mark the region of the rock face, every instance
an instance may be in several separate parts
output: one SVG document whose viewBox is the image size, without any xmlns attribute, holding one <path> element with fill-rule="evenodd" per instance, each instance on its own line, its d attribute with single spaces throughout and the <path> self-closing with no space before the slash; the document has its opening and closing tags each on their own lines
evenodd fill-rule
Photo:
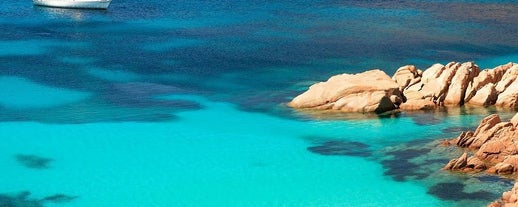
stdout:
<svg viewBox="0 0 518 207">
<path fill-rule="evenodd" d="M 402 98 L 401 93 L 399 90 L 399 85 L 395 82 L 386 74 L 380 70 L 371 70 L 361 73 L 352 75 L 348 74 L 344 74 L 333 76 L 329 80 L 312 85 L 309 90 L 298 96 L 289 103 L 289 106 L 297 108 L 305 108 L 328 109 L 337 110 L 347 112 L 375 112 L 380 113 L 396 109 L 401 102 Z"/>
<path fill-rule="evenodd" d="M 288 105 L 295 108 L 310 108 L 326 110 L 334 110 L 350 112 L 376 112 L 380 113 L 394 109 L 409 110 L 429 110 L 441 106 L 460 106 L 466 104 L 480 106 L 494 105 L 509 108 L 518 108 L 518 64 L 510 63 L 493 68 L 482 70 L 473 62 L 460 63 L 456 62 L 451 62 L 445 65 L 435 64 L 423 71 L 412 65 L 401 66 L 390 79 L 383 71 L 373 70 L 353 75 L 343 74 L 331 77 L 328 81 L 315 84 L 307 91 L 293 99 Z"/>
</svg>

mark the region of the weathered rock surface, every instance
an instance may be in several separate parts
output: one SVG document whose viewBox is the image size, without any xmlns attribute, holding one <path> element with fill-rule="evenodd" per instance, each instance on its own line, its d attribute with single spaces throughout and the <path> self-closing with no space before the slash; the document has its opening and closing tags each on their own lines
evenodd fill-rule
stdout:
<svg viewBox="0 0 518 207">
<path fill-rule="evenodd" d="M 423 71 L 419 70 L 413 65 L 407 65 L 399 68 L 395 73 L 392 78 L 400 87 L 400 91 L 403 91 L 408 87 L 412 86 L 421 81 L 421 78 Z"/>
<path fill-rule="evenodd" d="M 373 70 L 353 75 L 345 74 L 333 76 L 328 81 L 315 84 L 307 91 L 293 99 L 288 105 L 295 108 L 307 108 L 353 112 L 376 112 L 380 113 L 394 109 L 409 110 L 429 110 L 441 106 L 459 106 L 467 104 L 478 106 L 494 105 L 509 108 L 518 108 L 518 64 L 510 63 L 493 68 L 482 70 L 473 62 L 460 63 L 456 62 L 451 62 L 445 65 L 435 64 L 423 71 L 412 65 L 406 65 L 399 68 L 391 78 L 382 71 L 378 70 Z"/>
<path fill-rule="evenodd" d="M 349 112 L 375 112 L 380 113 L 396 109 L 398 103 L 403 99 L 399 90 L 400 86 L 381 70 L 372 70 L 361 73 L 352 75 L 348 74 L 335 75 L 325 82 L 321 82 L 313 85 L 308 90 L 291 101 L 288 105 L 297 108 L 305 108 L 328 109 Z"/>
<path fill-rule="evenodd" d="M 444 169 L 451 170 L 460 170 L 464 169 L 467 165 L 467 153 L 463 153 L 460 157 L 456 159 L 452 159 L 444 168 Z"/>
</svg>

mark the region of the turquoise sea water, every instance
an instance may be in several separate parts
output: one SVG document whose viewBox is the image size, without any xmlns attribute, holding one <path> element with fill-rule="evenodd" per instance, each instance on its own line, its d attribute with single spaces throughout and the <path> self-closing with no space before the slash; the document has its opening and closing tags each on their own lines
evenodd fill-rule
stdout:
<svg viewBox="0 0 518 207">
<path fill-rule="evenodd" d="M 414 64 L 423 69 L 436 62 L 475 61 L 484 69 L 517 60 L 518 41 L 515 37 L 518 5 L 512 1 L 256 1 L 198 1 L 114 0 L 107 11 L 62 9 L 34 7 L 30 1 L 7 0 L 0 7 L 0 206 L 18 207 L 25 206 L 362 206 L 484 206 L 513 185 L 506 179 L 479 174 L 473 175 L 455 174 L 439 170 L 447 161 L 461 153 L 457 148 L 436 147 L 438 140 L 457 136 L 462 130 L 473 129 L 483 116 L 498 112 L 505 120 L 516 112 L 493 109 L 453 108 L 435 112 L 403 113 L 386 117 L 364 114 L 325 114 L 289 109 L 284 104 L 316 81 L 321 81 L 334 74 L 380 68 L 391 74 L 401 65 Z"/>
</svg>

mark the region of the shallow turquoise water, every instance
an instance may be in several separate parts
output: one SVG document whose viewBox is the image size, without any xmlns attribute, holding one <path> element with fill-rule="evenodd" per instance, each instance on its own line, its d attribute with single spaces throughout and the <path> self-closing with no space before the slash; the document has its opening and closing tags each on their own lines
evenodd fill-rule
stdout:
<svg viewBox="0 0 518 207">
<path fill-rule="evenodd" d="M 397 182 L 384 175 L 382 166 L 373 160 L 357 157 L 341 156 L 329 157 L 311 153 L 306 148 L 319 139 L 330 139 L 359 141 L 370 144 L 375 149 L 387 143 L 395 143 L 418 138 L 412 135 L 426 136 L 437 132 L 426 132 L 428 127 L 418 127 L 408 118 L 354 121 L 319 121 L 304 122 L 287 120 L 262 114 L 238 111 L 233 105 L 209 101 L 198 97 L 186 97 L 198 101 L 204 106 L 202 110 L 178 113 L 178 121 L 159 123 L 134 123 L 48 124 L 29 122 L 5 122 L 0 125 L 4 155 L 0 162 L 3 171 L 0 180 L 4 192 L 17 192 L 29 189 L 36 198 L 58 193 L 80 196 L 66 206 L 271 206 L 434 206 L 449 205 L 426 193 L 424 184 L 416 182 Z M 54 159 L 48 169 L 38 170 L 23 167 L 11 157 L 15 154 L 33 154 Z M 447 122 L 471 122 L 468 118 L 452 117 Z M 395 132 L 396 126 L 406 132 Z"/>
<path fill-rule="evenodd" d="M 449 159 L 459 154 L 458 150 L 448 148 L 430 151 L 433 141 L 457 136 L 460 131 L 473 128 L 487 114 L 498 113 L 507 119 L 516 112 L 469 108 L 451 109 L 430 113 L 403 113 L 387 117 L 363 114 L 326 115 L 289 109 L 284 104 L 316 81 L 321 81 L 334 74 L 380 68 L 391 74 L 401 65 L 414 64 L 423 69 L 436 62 L 475 60 L 483 69 L 516 60 L 518 49 L 516 18 L 517 4 L 512 1 L 286 1 L 273 2 L 253 1 L 165 1 L 115 0 L 107 11 L 74 10 L 33 7 L 31 1 L 6 1 L 0 7 L 0 206 L 103 206 L 483 206 L 512 185 L 504 179 L 479 175 L 450 174 L 439 170 Z M 61 200 L 44 197 L 61 194 Z"/>
<path fill-rule="evenodd" d="M 382 175 L 382 166 L 372 161 L 351 157 L 326 157 L 313 154 L 307 151 L 308 142 L 300 137 L 315 134 L 329 137 L 334 134 L 322 132 L 318 123 L 308 123 L 285 120 L 260 114 L 239 112 L 232 105 L 210 102 L 202 102 L 207 108 L 199 111 L 180 113 L 180 121 L 168 123 L 103 123 L 72 125 L 54 125 L 35 123 L 2 123 L 1 128 L 4 143 L 9 146 L 3 153 L 8 154 L 28 153 L 54 158 L 49 169 L 43 170 L 28 169 L 18 165 L 10 156 L 4 157 L 1 163 L 3 169 L 7 169 L 0 178 L 4 191 L 13 192 L 30 189 L 36 197 L 61 192 L 81 196 L 66 206 L 208 206 L 305 206 L 350 205 L 372 206 L 387 205 L 437 205 L 440 201 L 426 194 L 426 189 L 422 186 L 410 183 L 398 183 Z M 387 196 L 396 198 L 387 201 Z"/>
</svg>

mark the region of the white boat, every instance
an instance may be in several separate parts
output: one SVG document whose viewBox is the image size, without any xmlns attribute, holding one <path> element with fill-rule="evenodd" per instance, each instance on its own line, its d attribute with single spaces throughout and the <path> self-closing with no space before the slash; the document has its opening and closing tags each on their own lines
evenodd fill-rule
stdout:
<svg viewBox="0 0 518 207">
<path fill-rule="evenodd" d="M 33 0 L 33 4 L 40 6 L 54 7 L 65 8 L 73 8 L 92 9 L 107 9 L 111 2 L 111 0 Z"/>
</svg>

